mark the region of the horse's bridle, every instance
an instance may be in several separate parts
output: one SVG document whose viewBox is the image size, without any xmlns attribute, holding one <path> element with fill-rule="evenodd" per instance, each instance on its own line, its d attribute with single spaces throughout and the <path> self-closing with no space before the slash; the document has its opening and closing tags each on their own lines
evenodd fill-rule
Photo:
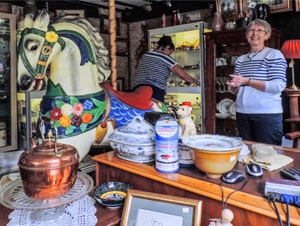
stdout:
<svg viewBox="0 0 300 226">
<path fill-rule="evenodd" d="M 49 57 L 52 52 L 53 47 L 57 42 L 61 47 L 62 51 L 65 47 L 65 41 L 59 36 L 54 27 L 50 26 L 48 26 L 48 30 L 46 31 L 41 30 L 34 28 L 26 28 L 22 31 L 21 36 L 21 38 L 18 47 L 18 52 L 22 60 L 25 67 L 34 79 L 44 79 L 46 75 L 45 74 L 46 67 L 47 61 Z M 23 43 L 23 39 L 25 35 L 30 33 L 35 34 L 45 38 L 38 60 L 36 69 L 35 70 L 29 62 L 24 50 Z"/>
</svg>

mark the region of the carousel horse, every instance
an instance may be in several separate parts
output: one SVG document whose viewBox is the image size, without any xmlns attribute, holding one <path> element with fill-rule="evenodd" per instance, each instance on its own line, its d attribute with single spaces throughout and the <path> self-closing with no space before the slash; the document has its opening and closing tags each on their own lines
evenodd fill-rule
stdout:
<svg viewBox="0 0 300 226">
<path fill-rule="evenodd" d="M 29 91 L 47 89 L 40 105 L 40 116 L 48 116 L 50 122 L 44 121 L 38 124 L 42 124 L 41 137 L 49 130 L 58 137 L 58 142 L 72 145 L 78 150 L 81 160 L 87 155 L 93 143 L 108 144 L 108 135 L 113 132 L 114 128 L 125 125 L 137 115 L 144 116 L 145 112 L 159 111 L 168 112 L 164 104 L 151 99 L 152 89 L 145 86 L 138 89 L 134 92 L 116 92 L 107 81 L 111 73 L 109 66 L 108 52 L 99 33 L 86 19 L 70 15 L 59 18 L 50 24 L 49 14 L 43 9 L 34 21 L 29 16 L 24 19 L 24 28 L 21 32 L 18 42 L 18 76 L 17 81 L 20 89 Z"/>
</svg>

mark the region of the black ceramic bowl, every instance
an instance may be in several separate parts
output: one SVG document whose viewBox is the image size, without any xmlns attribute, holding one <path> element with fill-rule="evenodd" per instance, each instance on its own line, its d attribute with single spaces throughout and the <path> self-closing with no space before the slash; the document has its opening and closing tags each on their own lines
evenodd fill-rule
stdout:
<svg viewBox="0 0 300 226">
<path fill-rule="evenodd" d="M 104 206 L 111 208 L 117 208 L 123 205 L 126 197 L 127 191 L 127 189 L 133 188 L 133 186 L 127 183 L 121 182 L 108 182 L 100 185 L 95 188 L 94 191 L 93 195 L 97 202 Z"/>
</svg>

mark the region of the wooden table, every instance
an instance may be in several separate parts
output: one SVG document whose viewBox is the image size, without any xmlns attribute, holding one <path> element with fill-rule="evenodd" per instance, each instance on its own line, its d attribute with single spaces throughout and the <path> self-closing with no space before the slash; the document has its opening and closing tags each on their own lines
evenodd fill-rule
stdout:
<svg viewBox="0 0 300 226">
<path fill-rule="evenodd" d="M 219 218 L 222 209 L 221 186 L 223 188 L 225 200 L 234 190 L 240 190 L 233 193 L 227 201 L 227 207 L 231 209 L 235 215 L 232 223 L 237 226 L 241 225 L 254 226 L 260 225 L 264 226 L 279 225 L 273 204 L 264 197 L 264 186 L 267 178 L 281 178 L 279 170 L 270 172 L 264 170 L 264 175 L 260 178 L 250 178 L 245 186 L 241 189 L 243 182 L 233 185 L 224 183 L 219 179 L 213 179 L 209 178 L 203 173 L 195 168 L 181 168 L 178 173 L 160 173 L 154 168 L 154 164 L 148 164 L 136 163 L 120 159 L 112 151 L 110 152 L 94 156 L 93 158 L 96 162 L 96 185 L 110 181 L 121 181 L 133 184 L 135 189 L 196 199 L 203 200 L 202 219 L 201 226 L 209 225 L 209 218 Z M 299 150 L 290 148 L 285 148 L 278 146 L 274 146 L 278 153 L 287 155 L 294 158 L 294 162 L 285 167 L 295 167 L 300 168 L 300 154 Z M 300 209 L 293 206 L 289 206 L 291 225 L 300 226 Z M 276 202 L 283 221 L 286 221 L 286 205 Z M 243 163 L 238 163 L 234 169 L 244 170 Z M 254 144 L 250 142 L 244 142 L 249 145 Z"/>
</svg>

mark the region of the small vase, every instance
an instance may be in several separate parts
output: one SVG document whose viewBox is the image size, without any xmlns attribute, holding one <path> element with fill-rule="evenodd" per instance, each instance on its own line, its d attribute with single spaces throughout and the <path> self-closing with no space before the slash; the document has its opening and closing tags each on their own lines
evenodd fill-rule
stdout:
<svg viewBox="0 0 300 226">
<path fill-rule="evenodd" d="M 214 16 L 212 23 L 212 30 L 215 31 L 222 31 L 224 28 L 224 23 L 221 13 L 216 12 L 215 11 Z"/>
</svg>

